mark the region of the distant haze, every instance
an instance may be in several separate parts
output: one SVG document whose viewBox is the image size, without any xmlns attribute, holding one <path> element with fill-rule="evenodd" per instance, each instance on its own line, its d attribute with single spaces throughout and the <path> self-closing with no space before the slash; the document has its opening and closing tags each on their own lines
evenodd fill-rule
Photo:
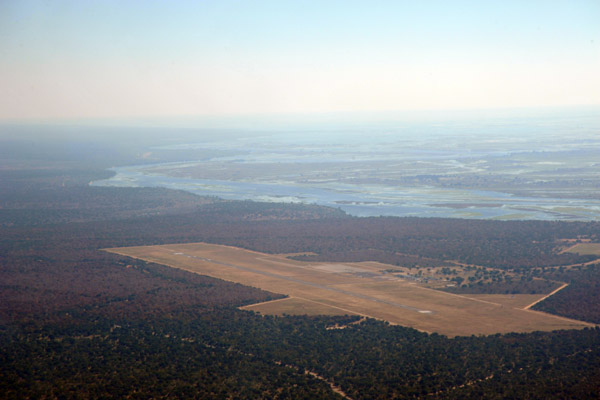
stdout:
<svg viewBox="0 0 600 400">
<path fill-rule="evenodd" d="M 9 1 L 0 1 L 0 121 L 35 121 L 61 119 L 133 118 L 199 116 L 219 118 L 234 116 L 307 113 L 405 111 L 594 105 L 600 104 L 600 1 L 382 1 L 366 2 L 344 1 L 203 1 L 195 2 L 125 1 Z"/>
</svg>

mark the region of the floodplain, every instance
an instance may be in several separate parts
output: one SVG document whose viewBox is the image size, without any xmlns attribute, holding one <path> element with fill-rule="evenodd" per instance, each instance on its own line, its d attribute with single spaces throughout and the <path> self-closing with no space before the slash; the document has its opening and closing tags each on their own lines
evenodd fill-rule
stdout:
<svg viewBox="0 0 600 400">
<path fill-rule="evenodd" d="M 406 279 L 387 273 L 393 266 L 375 262 L 304 262 L 290 259 L 283 255 L 274 255 L 228 246 L 203 243 L 189 243 L 104 249 L 110 252 L 246 285 L 289 296 L 283 299 L 246 306 L 245 309 L 265 314 L 319 314 L 334 315 L 347 314 L 374 318 L 432 333 L 435 332 L 449 336 L 480 335 L 514 332 L 548 331 L 562 329 L 580 329 L 593 324 L 531 310 L 526 307 L 547 295 L 474 295 L 454 294 L 430 288 L 417 281 Z"/>
<path fill-rule="evenodd" d="M 506 220 L 551 220 L 600 221 L 600 198 L 596 185 L 600 170 L 597 150 L 600 146 L 597 133 L 600 126 L 596 113 L 588 119 L 553 113 L 522 118 L 498 115 L 492 124 L 466 116 L 450 121 L 441 116 L 422 122 L 375 123 L 366 128 L 297 128 L 250 133 L 237 131 L 235 138 L 218 136 L 198 143 L 191 140 L 152 148 L 147 163 L 114 168 L 114 177 L 93 182 L 94 186 L 155 186 L 188 191 L 200 195 L 217 196 L 224 199 L 268 202 L 317 204 L 340 209 L 354 216 L 406 216 Z"/>
</svg>

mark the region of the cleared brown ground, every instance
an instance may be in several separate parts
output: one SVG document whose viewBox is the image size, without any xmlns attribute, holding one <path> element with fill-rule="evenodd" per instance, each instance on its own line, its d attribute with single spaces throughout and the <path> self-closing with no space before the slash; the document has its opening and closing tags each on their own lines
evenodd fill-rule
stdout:
<svg viewBox="0 0 600 400">
<path fill-rule="evenodd" d="M 376 318 L 428 332 L 437 332 L 449 336 L 582 328 L 592 324 L 519 308 L 530 299 L 514 302 L 476 296 L 458 295 L 423 287 L 416 283 L 379 272 L 393 266 L 373 262 L 345 263 L 301 262 L 288 259 L 280 255 L 272 255 L 226 246 L 200 243 L 106 249 L 111 252 L 247 285 L 278 293 L 289 295 L 292 299 L 255 305 L 255 309 L 275 314 L 311 314 L 315 313 L 332 314 L 354 314 Z"/>
<path fill-rule="evenodd" d="M 474 299 L 483 300 L 504 305 L 505 306 L 522 309 L 526 307 L 535 302 L 544 296 L 539 294 L 512 294 L 508 295 L 500 294 L 468 294 L 467 296 Z"/>
<path fill-rule="evenodd" d="M 350 310 L 337 308 L 311 300 L 291 297 L 260 303 L 242 307 L 240 308 L 243 309 L 249 310 L 263 314 L 278 315 L 350 315 L 355 314 Z"/>
<path fill-rule="evenodd" d="M 565 250 L 565 252 L 574 253 L 582 255 L 593 255 L 600 256 L 600 243 L 579 243 Z"/>
</svg>

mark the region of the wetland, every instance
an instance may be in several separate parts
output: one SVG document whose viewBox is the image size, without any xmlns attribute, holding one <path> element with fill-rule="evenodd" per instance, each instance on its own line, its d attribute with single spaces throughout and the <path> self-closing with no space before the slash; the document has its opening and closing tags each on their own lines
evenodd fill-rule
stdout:
<svg viewBox="0 0 600 400">
<path fill-rule="evenodd" d="M 224 199 L 316 204 L 339 208 L 354 216 L 410 216 L 490 219 L 583 220 L 600 220 L 600 139 L 597 134 L 600 127 L 600 120 L 594 117 L 574 119 L 561 115 L 531 118 L 476 121 L 457 121 L 387 124 L 376 125 L 359 129 L 314 128 L 255 131 L 241 131 L 236 134 L 195 141 L 177 142 L 149 147 L 144 163 L 113 168 L 114 177 L 93 182 L 93 186 L 142 186 L 181 189 L 201 195 L 217 196 Z M 178 153 L 185 154 L 184 162 L 160 162 Z"/>
</svg>

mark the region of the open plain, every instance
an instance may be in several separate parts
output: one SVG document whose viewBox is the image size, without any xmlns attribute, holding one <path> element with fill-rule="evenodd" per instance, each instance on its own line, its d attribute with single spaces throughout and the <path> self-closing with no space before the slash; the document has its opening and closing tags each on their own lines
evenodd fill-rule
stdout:
<svg viewBox="0 0 600 400">
<path fill-rule="evenodd" d="M 497 333 L 543 331 L 584 328 L 593 324 L 552 315 L 524 308 L 523 304 L 536 301 L 530 296 L 522 302 L 510 300 L 515 296 L 458 295 L 425 287 L 416 282 L 385 273 L 392 266 L 375 262 L 341 263 L 306 262 L 291 260 L 282 255 L 273 255 L 227 246 L 202 243 L 190 243 L 105 249 L 110 252 L 246 285 L 289 296 L 289 298 L 245 307 L 247 309 L 270 314 L 352 314 L 379 319 L 427 332 L 434 332 L 450 336 L 474 335 L 484 335 Z"/>
<path fill-rule="evenodd" d="M 574 253 L 582 255 L 589 255 L 600 256 L 600 243 L 578 243 L 573 246 L 565 250 L 567 252 Z"/>
</svg>

